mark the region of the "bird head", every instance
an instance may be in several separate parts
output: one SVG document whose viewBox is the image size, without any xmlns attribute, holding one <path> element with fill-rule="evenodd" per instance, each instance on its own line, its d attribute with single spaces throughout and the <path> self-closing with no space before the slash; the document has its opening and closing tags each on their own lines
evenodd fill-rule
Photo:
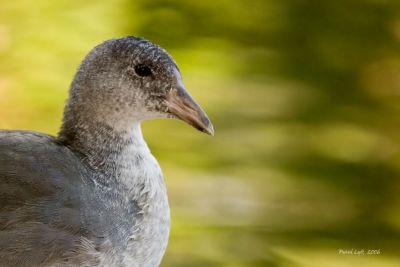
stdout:
<svg viewBox="0 0 400 267">
<path fill-rule="evenodd" d="M 179 68 L 172 58 L 165 50 L 145 39 L 136 37 L 126 37 L 108 40 L 94 48 L 86 57 L 79 68 L 71 87 L 70 102 L 77 103 L 84 103 L 86 114 L 90 114 L 98 119 L 101 118 L 116 125 L 134 120 L 139 121 L 151 118 L 177 118 L 206 133 L 213 135 L 214 131 L 212 124 L 206 114 L 190 95 L 184 86 Z"/>
</svg>

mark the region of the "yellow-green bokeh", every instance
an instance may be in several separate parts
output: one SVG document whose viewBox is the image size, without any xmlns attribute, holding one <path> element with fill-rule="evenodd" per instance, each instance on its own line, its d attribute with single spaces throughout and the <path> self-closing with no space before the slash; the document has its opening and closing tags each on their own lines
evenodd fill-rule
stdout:
<svg viewBox="0 0 400 267">
<path fill-rule="evenodd" d="M 108 1 L 24 0 L 0 2 L 0 128 L 26 129 L 57 134 L 69 84 L 80 61 L 93 46 L 109 38 L 127 35 L 140 35 L 166 48 L 179 64 L 187 87 L 213 120 L 217 135 L 212 138 L 198 132 L 180 122 L 171 120 L 147 121 L 143 126 L 148 143 L 163 168 L 169 191 L 173 222 L 170 242 L 162 266 L 194 267 L 199 266 L 251 267 L 264 266 L 366 266 L 400 266 L 400 141 L 400 2 L 393 0 L 307 1 L 296 0 L 214 1 L 120 0 Z M 338 249 L 380 249 L 381 255 L 350 256 L 338 253 Z"/>
</svg>

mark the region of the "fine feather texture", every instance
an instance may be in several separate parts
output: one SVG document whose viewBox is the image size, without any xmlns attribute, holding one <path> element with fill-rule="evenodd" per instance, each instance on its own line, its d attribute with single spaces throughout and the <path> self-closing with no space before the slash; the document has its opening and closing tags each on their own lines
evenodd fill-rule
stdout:
<svg viewBox="0 0 400 267">
<path fill-rule="evenodd" d="M 82 160 L 66 147 L 59 144 L 55 138 L 37 133 L 16 131 L 0 131 L 0 266 L 157 266 L 166 244 L 169 226 L 169 212 L 164 185 L 158 165 L 148 168 L 149 164 L 142 164 L 149 157 L 150 164 L 156 164 L 147 149 L 131 151 L 129 147 L 126 148 L 126 160 L 133 164 L 126 164 L 131 182 L 129 186 L 119 183 L 118 185 L 110 179 L 106 184 L 101 183 L 104 177 L 82 163 Z M 141 239 L 141 236 L 152 237 L 157 241 L 155 247 L 151 240 Z M 153 183 L 145 180 L 152 179 L 156 173 L 160 179 Z M 154 250 L 160 250 L 158 258 L 154 256 Z M 124 157 L 123 152 L 117 157 Z M 132 158 L 140 158 L 140 162 Z M 162 242 L 162 248 L 157 249 Z"/>
<path fill-rule="evenodd" d="M 64 113 L 63 124 L 58 137 L 26 131 L 0 131 L 0 266 L 41 266 L 45 267 L 72 266 L 132 266 L 151 267 L 158 266 L 166 248 L 169 232 L 170 215 L 165 185 L 159 165 L 150 152 L 141 134 L 140 123 L 143 119 L 155 117 L 169 117 L 164 101 L 168 90 L 177 83 L 174 73 L 178 68 L 169 55 L 161 48 L 142 38 L 127 37 L 107 41 L 93 49 L 81 64 L 71 85 L 70 94 Z M 137 64 L 146 64 L 152 68 L 152 77 L 140 77 L 132 71 Z"/>
<path fill-rule="evenodd" d="M 57 137 L 26 131 L 0 131 L 0 267 L 20 266 L 63 267 L 158 267 L 167 246 L 170 224 L 170 216 L 166 189 L 161 170 L 143 138 L 140 126 L 141 121 L 150 118 L 178 118 L 206 133 L 213 134 L 213 126 L 205 113 L 184 88 L 181 75 L 176 64 L 166 51 L 143 38 L 127 37 L 105 41 L 93 49 L 82 62 L 72 82 L 60 132 Z"/>
</svg>

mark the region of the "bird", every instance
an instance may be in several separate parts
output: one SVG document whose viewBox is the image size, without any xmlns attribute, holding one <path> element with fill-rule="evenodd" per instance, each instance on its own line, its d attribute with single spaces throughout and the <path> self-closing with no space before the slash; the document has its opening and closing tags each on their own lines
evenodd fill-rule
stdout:
<svg viewBox="0 0 400 267">
<path fill-rule="evenodd" d="M 160 166 L 145 142 L 141 129 L 141 121 L 156 118 L 173 118 L 178 119 L 209 135 L 214 135 L 213 125 L 207 115 L 185 88 L 179 67 L 167 51 L 143 37 L 128 36 L 106 40 L 93 48 L 81 62 L 71 83 L 60 129 L 56 136 L 25 130 L 0 130 L 0 266 L 37 267 L 78 267 L 111 266 L 150 267 L 159 266 L 167 246 L 170 228 L 170 211 L 165 181 Z"/>
</svg>

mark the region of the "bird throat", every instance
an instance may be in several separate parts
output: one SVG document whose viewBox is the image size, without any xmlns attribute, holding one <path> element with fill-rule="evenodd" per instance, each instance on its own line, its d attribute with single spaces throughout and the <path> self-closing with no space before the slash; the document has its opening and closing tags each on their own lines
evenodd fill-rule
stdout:
<svg viewBox="0 0 400 267">
<path fill-rule="evenodd" d="M 146 155 L 151 155 L 146 143 L 143 138 L 139 121 L 134 123 L 133 127 L 125 131 L 116 130 L 108 125 L 100 122 L 94 122 L 82 125 L 76 122 L 71 128 L 64 124 L 58 138 L 59 142 L 68 147 L 79 156 L 83 159 L 84 163 L 94 171 L 102 176 L 105 176 L 105 183 L 111 182 L 110 179 L 116 179 L 121 176 L 123 171 L 134 166 L 138 166 Z"/>
</svg>

